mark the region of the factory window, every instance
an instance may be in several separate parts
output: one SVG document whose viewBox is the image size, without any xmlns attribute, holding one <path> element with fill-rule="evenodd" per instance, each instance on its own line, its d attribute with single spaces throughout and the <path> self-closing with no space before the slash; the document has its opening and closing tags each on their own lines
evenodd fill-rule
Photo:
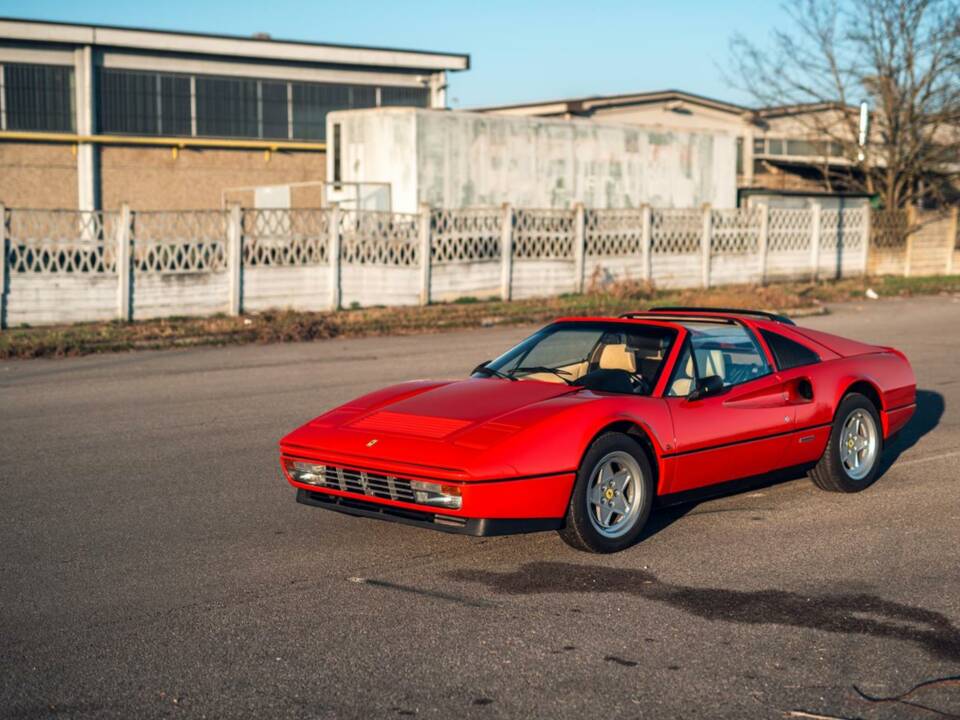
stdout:
<svg viewBox="0 0 960 720">
<path fill-rule="evenodd" d="M 259 136 L 258 125 L 258 84 L 256 80 L 232 78 L 214 78 L 197 76 L 196 82 L 197 134 L 203 136 L 255 138 Z"/>
<path fill-rule="evenodd" d="M 377 107 L 377 89 L 372 86 L 357 86 L 305 83 L 292 83 L 293 112 L 293 137 L 314 140 L 325 140 L 326 116 L 329 112 L 346 109 Z"/>
<path fill-rule="evenodd" d="M 3 109 L 0 125 L 7 130 L 65 132 L 74 131 L 73 72 L 71 67 L 24 64 L 5 64 L 0 67 L 0 85 L 2 85 Z"/>
<path fill-rule="evenodd" d="M 333 180 L 336 184 L 336 188 L 339 189 L 339 184 L 342 179 L 342 164 L 341 129 L 340 123 L 334 123 L 333 128 Z"/>
<path fill-rule="evenodd" d="M 383 87 L 381 90 L 381 106 L 408 106 L 425 108 L 429 106 L 430 96 L 430 92 L 428 88 L 418 87 Z"/>
<path fill-rule="evenodd" d="M 261 116 L 262 137 L 282 139 L 289 137 L 288 111 L 288 90 L 287 83 L 281 82 L 260 81 L 260 90 Z"/>
<path fill-rule="evenodd" d="M 191 135 L 191 82 L 189 77 L 164 74 L 103 70 L 100 77 L 100 118 L 101 130 L 106 133 L 164 135 Z"/>
<path fill-rule="evenodd" d="M 763 154 L 779 156 L 814 158 L 826 155 L 830 157 L 843 157 L 844 153 L 842 144 L 836 141 L 772 138 L 754 140 L 754 148 L 755 154 Z"/>
<path fill-rule="evenodd" d="M 179 75 L 164 73 L 103 69 L 100 74 L 100 129 L 105 133 L 305 140 L 326 141 L 326 116 L 330 111 L 388 105 L 406 105 L 424 107 L 429 106 L 429 89 L 422 87 L 400 87 L 291 82 L 280 80 Z"/>
</svg>

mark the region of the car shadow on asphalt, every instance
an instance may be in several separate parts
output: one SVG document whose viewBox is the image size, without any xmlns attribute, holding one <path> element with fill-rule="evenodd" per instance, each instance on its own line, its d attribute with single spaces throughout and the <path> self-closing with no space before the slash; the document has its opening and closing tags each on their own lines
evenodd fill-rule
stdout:
<svg viewBox="0 0 960 720">
<path fill-rule="evenodd" d="M 638 541 L 641 542 L 655 535 L 690 513 L 705 502 L 761 489 L 807 477 L 807 468 L 788 468 L 773 473 L 725 483 L 705 489 L 702 497 L 678 500 L 672 504 L 656 507 Z M 945 411 L 945 401 L 943 395 L 934 391 L 922 389 L 916 392 L 916 411 L 908 423 L 898 434 L 894 441 L 885 447 L 877 479 L 881 478 L 904 452 L 915 445 L 938 426 Z M 696 511 L 700 514 L 728 512 L 752 512 L 751 508 L 714 508 Z"/>
<path fill-rule="evenodd" d="M 880 470 L 877 477 L 882 477 L 905 451 L 913 447 L 925 436 L 935 429 L 939 424 L 945 410 L 945 400 L 943 395 L 932 390 L 919 389 L 916 393 L 916 410 L 913 416 L 906 426 L 900 431 L 894 441 L 886 446 L 882 457 Z"/>
<path fill-rule="evenodd" d="M 892 601 L 866 593 L 831 593 L 797 592 L 775 589 L 748 590 L 691 586 L 661 580 L 650 570 L 592 564 L 581 564 L 552 561 L 527 562 L 516 569 L 505 572 L 465 568 L 446 572 L 447 577 L 458 582 L 479 583 L 496 595 L 521 596 L 540 594 L 585 593 L 617 593 L 661 603 L 711 621 L 741 624 L 773 624 L 818 630 L 846 635 L 862 635 L 913 643 L 934 657 L 953 662 L 960 662 L 960 631 L 943 613 Z"/>
</svg>

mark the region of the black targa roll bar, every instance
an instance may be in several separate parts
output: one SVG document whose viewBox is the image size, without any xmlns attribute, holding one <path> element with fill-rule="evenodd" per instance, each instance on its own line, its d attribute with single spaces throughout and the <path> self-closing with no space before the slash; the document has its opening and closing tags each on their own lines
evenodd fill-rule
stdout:
<svg viewBox="0 0 960 720">
<path fill-rule="evenodd" d="M 786 316 L 766 311 L 734 308 L 706 307 L 680 306 L 661 306 L 645 311 L 624 313 L 618 317 L 626 319 L 633 319 L 663 313 L 697 313 L 712 314 L 717 313 L 761 317 L 789 325 L 795 325 L 794 321 Z"/>
</svg>

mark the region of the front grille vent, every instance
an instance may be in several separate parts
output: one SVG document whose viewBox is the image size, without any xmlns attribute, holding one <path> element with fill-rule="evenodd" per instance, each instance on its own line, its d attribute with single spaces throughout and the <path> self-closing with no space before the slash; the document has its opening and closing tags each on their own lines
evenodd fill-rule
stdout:
<svg viewBox="0 0 960 720">
<path fill-rule="evenodd" d="M 327 465 L 324 470 L 322 481 L 319 477 L 313 484 L 330 488 L 379 498 L 414 503 L 415 499 L 414 493 L 411 487 L 411 481 L 393 476 L 364 471 L 335 467 Z"/>
</svg>

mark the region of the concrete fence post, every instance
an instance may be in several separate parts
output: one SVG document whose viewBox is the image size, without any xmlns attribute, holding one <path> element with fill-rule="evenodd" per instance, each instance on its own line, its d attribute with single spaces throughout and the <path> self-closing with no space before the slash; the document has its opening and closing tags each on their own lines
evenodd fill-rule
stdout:
<svg viewBox="0 0 960 720">
<path fill-rule="evenodd" d="M 712 240 L 712 209 L 710 204 L 704 204 L 703 209 L 703 218 L 701 248 L 701 284 L 703 288 L 710 288 Z"/>
<path fill-rule="evenodd" d="M 762 285 L 766 283 L 769 246 L 769 231 L 770 209 L 769 205 L 765 203 L 760 206 L 760 221 L 758 233 L 758 243 L 759 281 Z"/>
<path fill-rule="evenodd" d="M 7 311 L 9 287 L 8 274 L 8 255 L 7 222 L 6 208 L 4 204 L 0 203 L 0 330 L 7 329 Z"/>
<path fill-rule="evenodd" d="M 584 290 L 585 272 L 586 239 L 585 228 L 585 210 L 583 204 L 579 202 L 575 204 L 573 253 L 574 259 L 574 291 L 581 294 Z"/>
<path fill-rule="evenodd" d="M 868 202 L 863 208 L 864 216 L 862 242 L 863 246 L 862 251 L 863 276 L 869 275 L 869 267 L 871 246 L 872 226 L 872 212 L 871 207 Z"/>
<path fill-rule="evenodd" d="M 122 203 L 115 230 L 116 252 L 116 269 L 118 281 L 117 306 L 117 319 L 124 322 L 132 320 L 132 288 L 133 276 L 131 258 L 131 237 L 130 230 L 132 221 L 130 208 L 127 203 Z"/>
<path fill-rule="evenodd" d="M 915 226 L 917 222 L 917 214 L 915 206 L 911 205 L 907 209 L 907 222 L 905 246 L 904 269 L 904 277 L 910 277 L 912 269 L 913 241 L 915 233 Z"/>
<path fill-rule="evenodd" d="M 956 253 L 958 240 L 960 237 L 960 225 L 957 224 L 960 222 L 960 208 L 953 206 L 950 211 L 950 219 L 946 240 L 947 257 L 945 270 L 947 275 L 952 275 L 954 271 L 954 257 Z"/>
<path fill-rule="evenodd" d="M 513 209 L 509 203 L 505 203 L 502 207 L 501 232 L 501 296 L 503 300 L 508 301 L 512 298 L 512 272 L 513 250 Z"/>
<path fill-rule="evenodd" d="M 339 310 L 341 305 L 341 212 L 338 203 L 332 203 L 329 218 L 328 260 L 329 270 L 330 310 Z"/>
<path fill-rule="evenodd" d="M 228 311 L 230 315 L 239 315 L 242 310 L 242 212 L 239 204 L 234 203 L 229 206 L 227 232 L 227 268 L 229 279 L 229 304 Z"/>
<path fill-rule="evenodd" d="M 652 278 L 652 211 L 649 204 L 644 203 L 641 207 L 641 229 L 642 279 L 646 282 L 650 282 Z"/>
<path fill-rule="evenodd" d="M 420 305 L 424 306 L 430 304 L 431 300 L 432 241 L 431 226 L 431 207 L 427 204 L 421 204 L 419 218 L 419 229 L 421 274 Z"/>
<path fill-rule="evenodd" d="M 820 252 L 821 238 L 821 207 L 819 203 L 813 203 L 811 207 L 811 226 L 810 249 L 811 281 L 817 282 L 819 273 Z"/>
</svg>

